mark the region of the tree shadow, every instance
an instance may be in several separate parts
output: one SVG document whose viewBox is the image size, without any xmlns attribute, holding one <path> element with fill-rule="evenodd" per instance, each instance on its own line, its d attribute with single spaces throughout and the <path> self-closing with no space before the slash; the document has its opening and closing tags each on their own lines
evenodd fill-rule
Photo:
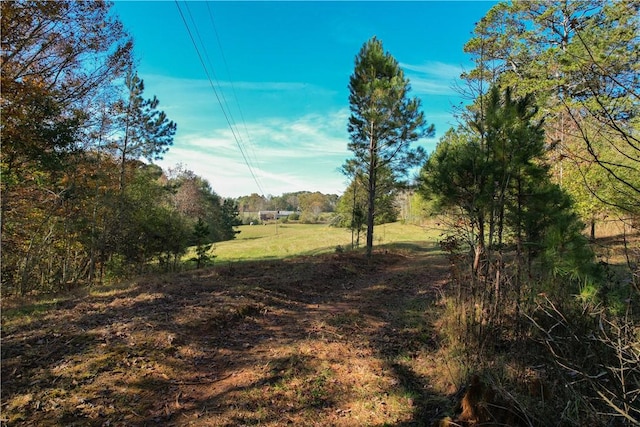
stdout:
<svg viewBox="0 0 640 427">
<path fill-rule="evenodd" d="M 411 396 L 413 410 L 410 419 L 391 424 L 383 424 L 389 426 L 435 426 L 452 405 L 450 397 L 434 390 L 430 379 L 416 370 L 415 357 L 435 351 L 438 346 L 438 334 L 433 324 L 433 317 L 434 304 L 439 298 L 440 287 L 445 286 L 448 275 L 448 266 L 445 258 L 441 257 L 437 245 L 422 246 L 414 243 L 389 245 L 397 250 L 407 251 L 412 257 L 420 253 L 419 261 L 406 264 L 403 268 L 393 269 L 384 279 L 383 283 L 365 290 L 367 300 L 379 298 L 386 302 L 374 308 L 385 322 L 373 336 L 372 340 L 378 353 L 388 369 L 397 378 L 397 387 L 401 389 L 403 394 Z"/>
<path fill-rule="evenodd" d="M 431 427 L 440 418 L 442 418 L 443 406 L 447 406 L 451 403 L 444 397 L 429 391 L 429 382 L 424 378 L 418 374 L 410 367 L 404 364 L 398 363 L 390 363 L 389 367 L 397 377 L 400 385 L 406 393 L 412 396 L 414 409 L 410 420 L 404 421 L 394 424 L 394 426 L 401 427 Z"/>
<path fill-rule="evenodd" d="M 399 250 L 406 251 L 410 253 L 425 253 L 423 254 L 431 253 L 436 254 L 442 252 L 438 246 L 431 243 L 403 242 L 395 242 L 378 246 L 378 248 L 389 250 Z"/>
<path fill-rule="evenodd" d="M 207 417 L 219 415 L 223 425 L 275 423 L 317 415 L 336 417 L 345 400 L 355 398 L 336 378 L 328 360 L 309 354 L 278 354 L 280 348 L 296 348 L 314 341 L 353 343 L 368 336 L 356 337 L 364 316 L 382 325 L 368 343 L 398 383 L 393 387 L 413 397 L 412 420 L 397 425 L 424 425 L 437 412 L 433 402 L 443 398 L 430 392 L 428 380 L 396 359 L 404 352 L 432 344 L 423 330 L 404 327 L 412 305 L 428 276 L 398 265 L 405 259 L 399 254 L 380 255 L 369 265 L 362 254 L 347 253 L 285 260 L 237 264 L 229 275 L 214 269 L 150 277 L 130 288 L 78 298 L 61 305 L 30 311 L 30 323 L 3 328 L 2 367 L 4 409 L 14 425 L 101 425 L 105 420 L 132 425 L 200 423 L 207 424 Z M 377 285 L 382 281 L 392 284 L 386 292 Z M 382 336 L 393 336 L 393 346 L 382 340 Z M 386 310 L 397 310 L 398 314 L 390 317 Z M 244 370 L 254 376 L 237 377 Z M 263 401 L 266 392 L 274 401 Z M 331 363 L 341 360 L 338 353 Z M 391 299 L 397 307 L 387 305 Z"/>
</svg>

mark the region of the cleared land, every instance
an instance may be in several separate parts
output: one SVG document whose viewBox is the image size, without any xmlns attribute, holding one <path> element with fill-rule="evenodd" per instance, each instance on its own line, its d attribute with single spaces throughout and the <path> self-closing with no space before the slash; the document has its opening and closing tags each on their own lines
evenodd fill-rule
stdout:
<svg viewBox="0 0 640 427">
<path fill-rule="evenodd" d="M 544 384 L 526 376 L 532 360 L 539 369 L 541 361 L 531 356 L 531 346 L 520 343 L 496 352 L 496 358 L 478 365 L 475 350 L 462 342 L 443 289 L 449 276 L 449 259 L 437 249 L 440 232 L 436 226 L 421 227 L 390 224 L 377 228 L 375 259 L 369 264 L 360 251 L 348 251 L 352 236 L 346 231 L 321 225 L 279 224 L 245 227 L 236 240 L 215 245 L 215 266 L 176 274 L 151 275 L 117 285 L 73 291 L 56 297 L 2 298 L 2 394 L 0 426 L 135 426 L 156 425 L 179 426 L 430 426 L 447 416 L 457 416 L 471 387 L 463 388 L 473 375 L 487 368 L 515 380 L 519 401 L 532 406 L 509 406 L 508 415 L 528 412 L 539 425 L 548 425 L 557 416 L 544 391 L 564 386 L 552 378 Z M 594 244 L 600 259 L 614 267 L 626 259 L 620 254 L 627 240 L 624 230 L 610 226 Z M 639 236 L 632 235 L 635 249 Z"/>
<path fill-rule="evenodd" d="M 330 426 L 429 425 L 451 408 L 457 387 L 438 353 L 439 336 L 430 317 L 438 310 L 439 290 L 445 284 L 447 264 L 434 242 L 438 231 L 396 224 L 377 228 L 381 245 L 371 265 L 357 252 L 334 253 L 337 245 L 350 246 L 351 234 L 336 228 L 285 224 L 275 233 L 275 225 L 244 227 L 237 241 L 217 244 L 215 267 L 177 274 L 147 277 L 118 287 L 95 289 L 88 294 L 45 300 L 2 302 L 2 420 L 9 425 L 75 425 Z"/>
<path fill-rule="evenodd" d="M 333 253 L 339 247 L 345 250 L 351 248 L 352 239 L 351 232 L 343 228 L 338 228 L 320 224 L 297 224 L 293 223 L 279 224 L 272 223 L 265 225 L 243 226 L 239 227 L 240 232 L 235 240 L 217 243 L 211 252 L 216 256 L 215 262 L 254 260 L 279 259 L 303 255 L 316 255 L 326 253 Z M 375 228 L 374 244 L 395 247 L 412 247 L 416 245 L 433 244 L 437 241 L 441 232 L 435 224 L 422 227 L 414 225 L 405 225 L 398 223 L 380 225 Z M 363 233 L 359 239 L 362 247 L 366 237 Z"/>
</svg>

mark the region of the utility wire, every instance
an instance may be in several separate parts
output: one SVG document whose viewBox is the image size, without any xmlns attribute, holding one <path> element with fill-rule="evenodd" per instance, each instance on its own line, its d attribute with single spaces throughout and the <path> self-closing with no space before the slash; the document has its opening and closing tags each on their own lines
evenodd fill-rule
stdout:
<svg viewBox="0 0 640 427">
<path fill-rule="evenodd" d="M 264 194 L 264 191 L 258 179 L 253 170 L 253 166 L 250 161 L 251 159 L 247 157 L 247 152 L 246 148 L 243 148 L 243 142 L 232 115 L 222 89 L 220 89 L 220 94 L 223 98 L 224 104 L 220 99 L 214 85 L 208 72 L 208 70 L 187 23 L 178 4 L 178 7 L 186 27 L 205 71 L 223 112 L 231 130 L 234 138 L 244 160 L 259 190 Z M 186 5 L 187 11 L 191 20 L 194 30 L 200 42 L 204 55 L 207 59 L 217 85 L 221 88 L 220 84 L 215 73 L 215 70 L 208 56 L 206 48 L 200 36 L 197 25 L 191 14 L 189 7 Z M 227 105 L 227 111 L 225 111 L 224 105 Z"/>
<path fill-rule="evenodd" d="M 250 154 L 252 154 L 247 148 L 241 133 L 238 129 L 237 123 L 233 115 L 230 104 L 227 99 L 221 85 L 212 62 L 208 54 L 206 45 L 200 35 L 196 22 L 193 18 L 188 3 L 184 3 L 192 25 L 203 52 L 204 56 L 208 64 L 218 88 L 220 89 L 220 93 L 223 102 L 226 107 L 231 123 L 238 137 L 243 150 L 247 157 L 248 162 L 251 169 L 255 170 L 255 154 L 252 145 L 248 145 L 253 153 L 253 160 Z M 243 115 L 239 107 L 239 103 L 236 95 L 236 102 L 241 115 Z M 245 123 L 245 131 L 248 137 L 250 137 Z M 217 31 L 214 24 L 213 27 L 217 37 Z M 222 50 L 218 38 L 218 43 L 222 54 Z M 233 88 L 233 83 L 229 76 L 229 80 Z M 227 67 L 227 74 L 230 75 Z M 257 177 L 259 182 L 260 181 L 259 177 Z"/>
<path fill-rule="evenodd" d="M 248 160 L 244 150 L 236 132 L 236 131 L 232 125 L 231 120 L 225 109 L 216 89 L 199 48 L 196 42 L 186 19 L 180 7 L 178 0 L 175 0 L 175 3 L 183 22 L 203 68 L 206 76 L 214 93 L 229 127 L 232 133 L 234 139 L 239 149 L 244 161 L 248 168 L 252 177 L 262 195 L 266 194 L 259 182 Z"/>
<path fill-rule="evenodd" d="M 231 87 L 233 96 L 236 102 L 241 121 L 243 125 L 245 133 L 247 137 L 247 141 L 249 142 L 250 154 L 253 154 L 253 159 L 250 158 L 250 160 L 256 161 L 255 146 L 247 127 L 246 121 L 244 117 L 242 109 L 240 105 L 231 74 L 229 70 L 228 64 L 222 46 L 214 19 L 213 14 L 210 7 L 210 3 L 206 2 L 208 12 L 212 28 L 213 28 L 214 32 L 221 55 L 227 74 Z"/>
<path fill-rule="evenodd" d="M 230 103 L 226 100 L 225 92 L 222 87 L 216 73 L 215 68 L 208 54 L 207 48 L 200 35 L 196 22 L 191 13 L 188 3 L 184 3 L 196 35 L 208 64 L 218 88 L 220 88 L 220 93 L 223 102 L 227 109 L 227 112 L 230 118 L 231 124 L 234 128 L 239 138 L 240 143 L 243 145 L 245 153 L 248 153 L 245 146 L 241 133 L 238 131 L 238 127 L 230 107 Z M 250 164 L 252 159 L 249 157 L 248 159 Z"/>
</svg>

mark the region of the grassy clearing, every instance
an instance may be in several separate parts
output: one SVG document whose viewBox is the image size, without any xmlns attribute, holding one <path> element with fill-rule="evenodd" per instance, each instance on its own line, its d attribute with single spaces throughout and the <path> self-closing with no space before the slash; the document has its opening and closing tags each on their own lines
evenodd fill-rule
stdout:
<svg viewBox="0 0 640 427">
<path fill-rule="evenodd" d="M 247 225 L 237 227 L 240 232 L 234 240 L 216 243 L 211 252 L 216 256 L 215 262 L 281 259 L 304 255 L 315 255 L 335 252 L 338 246 L 347 249 L 351 249 L 351 232 L 346 229 L 333 227 L 323 224 L 307 224 L 285 223 L 287 224 Z M 434 225 L 422 227 L 414 225 L 405 225 L 398 222 L 376 226 L 374 237 L 374 246 L 391 245 L 397 248 L 405 247 L 412 248 L 416 245 L 422 245 L 426 242 L 435 242 L 440 233 Z M 361 238 L 361 247 L 364 243 L 364 234 Z M 190 254 L 187 258 L 194 256 Z"/>
</svg>

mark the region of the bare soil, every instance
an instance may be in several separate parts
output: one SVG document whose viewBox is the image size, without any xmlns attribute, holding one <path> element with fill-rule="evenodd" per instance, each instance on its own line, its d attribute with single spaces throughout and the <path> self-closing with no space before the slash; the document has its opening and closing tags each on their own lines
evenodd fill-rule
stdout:
<svg viewBox="0 0 640 427">
<path fill-rule="evenodd" d="M 446 393 L 433 387 L 432 378 L 442 373 L 432 372 L 439 339 L 432 320 L 447 276 L 446 259 L 429 246 L 375 254 L 372 263 L 357 253 L 335 254 L 278 261 L 238 263 L 171 275 L 147 277 L 117 289 L 102 289 L 47 305 L 34 303 L 28 308 L 4 300 L 2 334 L 2 425 L 70 426 L 74 425 L 105 426 L 183 425 L 204 426 L 410 426 L 431 425 L 452 405 Z"/>
</svg>

